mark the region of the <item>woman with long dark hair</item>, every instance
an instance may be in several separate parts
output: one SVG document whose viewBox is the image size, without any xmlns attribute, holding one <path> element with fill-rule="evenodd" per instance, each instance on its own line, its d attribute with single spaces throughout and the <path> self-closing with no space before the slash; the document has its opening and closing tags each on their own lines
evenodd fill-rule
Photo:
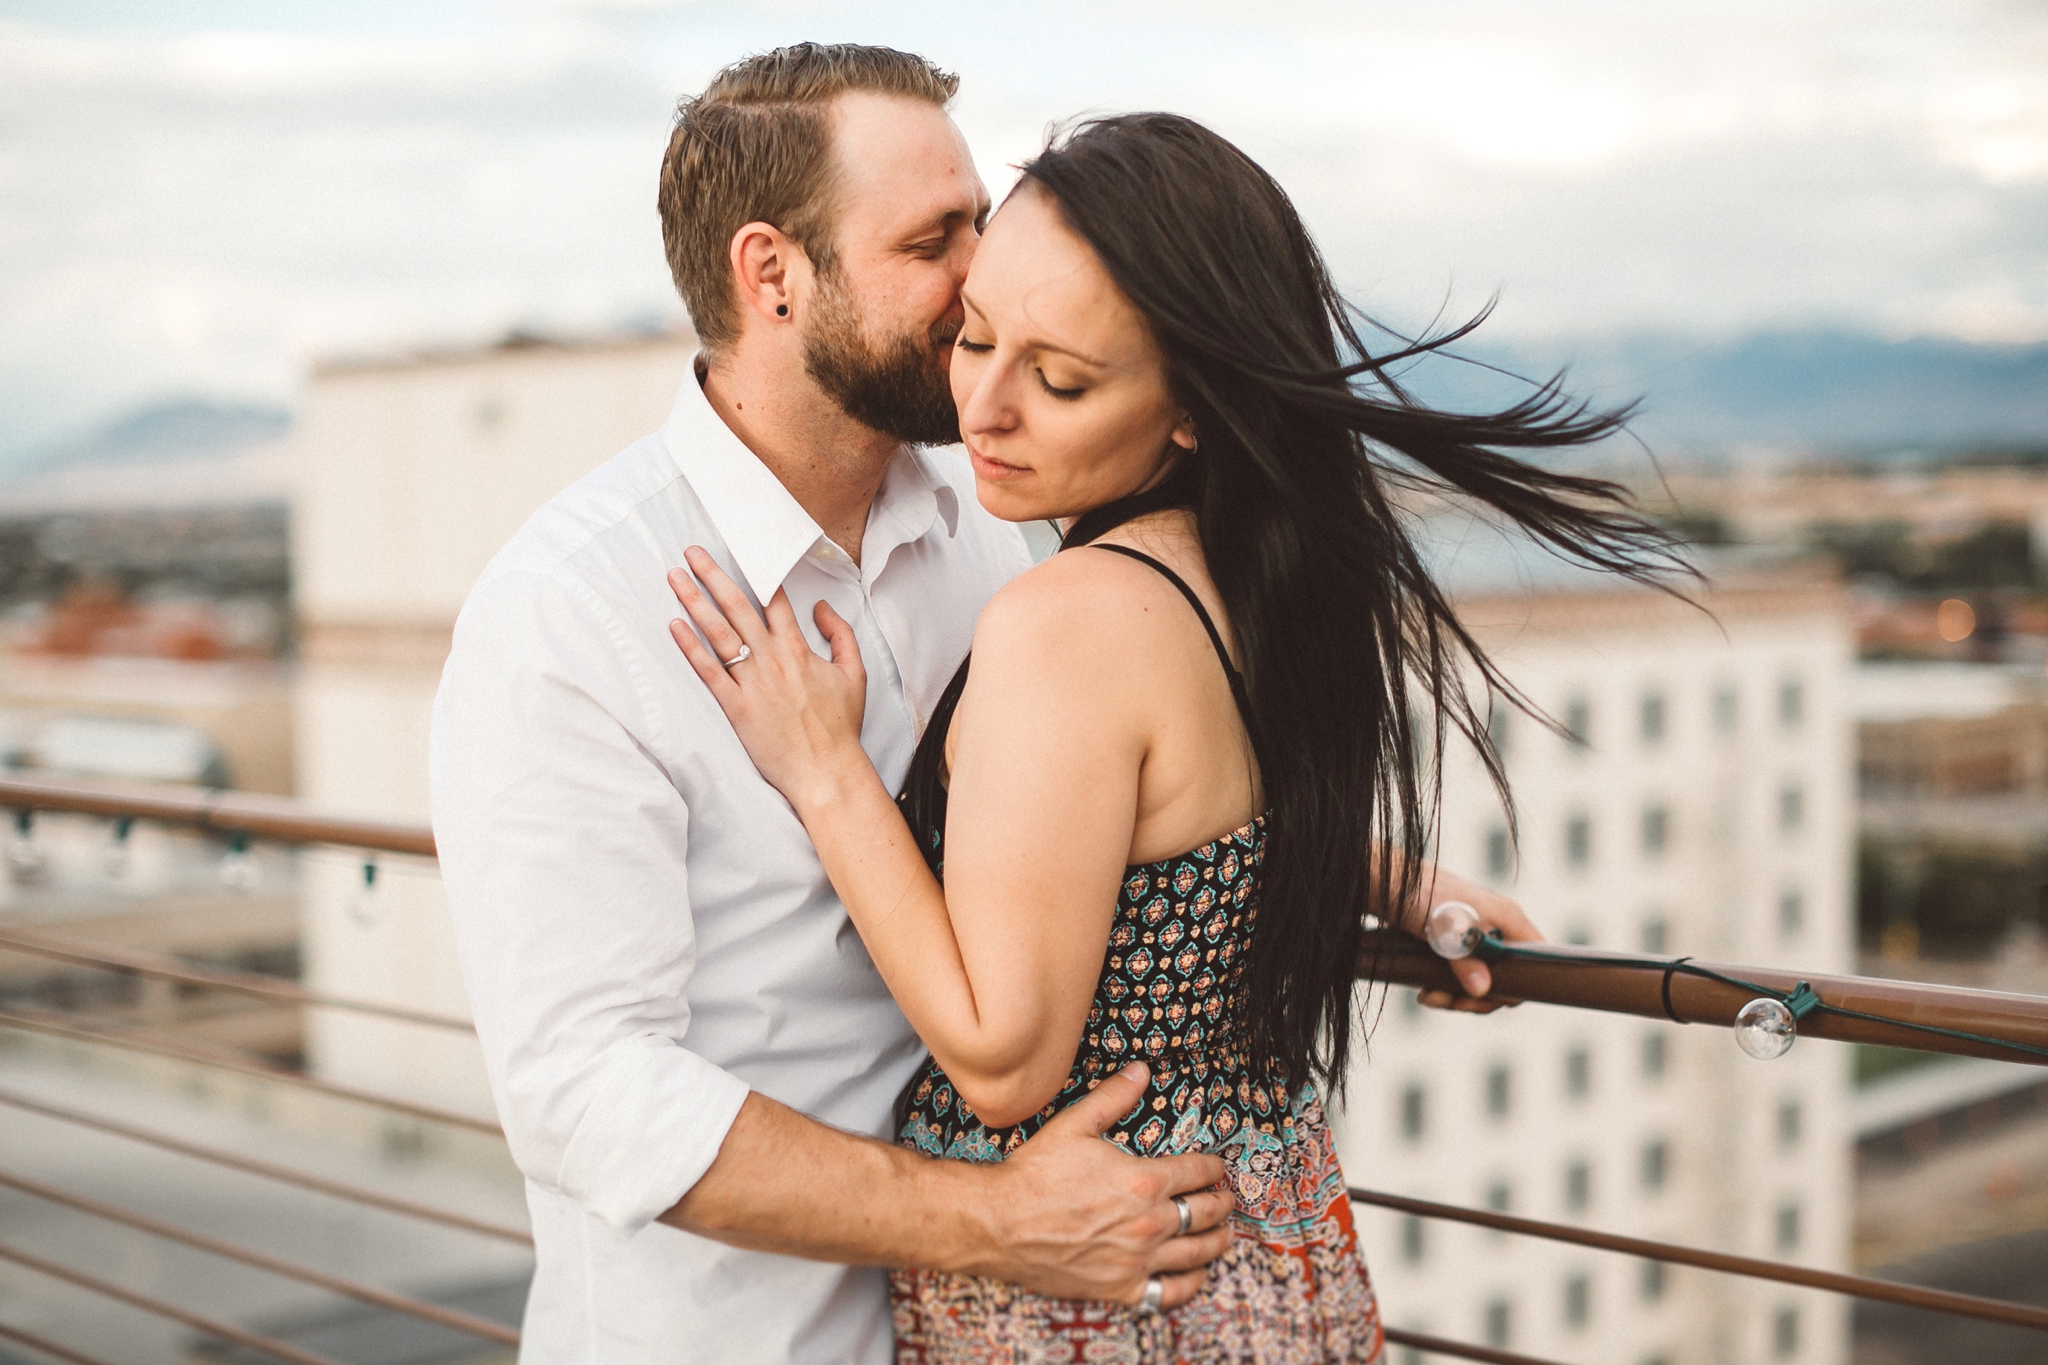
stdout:
<svg viewBox="0 0 2048 1365">
<path fill-rule="evenodd" d="M 1501 778 L 1466 682 L 1512 697 L 1426 570 L 1395 499 L 1402 491 L 1463 501 L 1577 560 L 1639 578 L 1671 562 L 1663 535 L 1628 511 L 1617 488 L 1507 454 L 1579 446 L 1617 431 L 1619 416 L 1586 412 L 1548 386 L 1511 410 L 1471 417 L 1419 406 L 1387 370 L 1419 348 L 1373 356 L 1285 193 L 1241 151 L 1190 119 L 1147 113 L 1088 122 L 1036 158 L 986 232 L 967 280 L 951 379 L 982 505 L 1003 519 L 1063 522 L 1063 550 L 998 593 L 924 733 L 905 793 L 885 792 L 859 743 L 866 674 L 850 627 L 821 603 L 816 622 L 833 658 L 813 654 L 780 593 L 762 616 L 700 550 L 675 586 L 704 639 L 680 621 L 674 634 L 765 775 L 793 803 L 880 972 L 933 1055 L 903 1101 L 901 1140 L 935 1156 L 997 1162 L 1068 1101 L 1134 1060 L 1151 1068 L 1146 1098 L 1110 1136 L 1141 1156 L 1204 1149 L 1226 1158 L 1237 1237 L 1190 1302 L 1161 1314 L 1156 1280 L 1135 1306 L 1055 1301 L 976 1277 L 903 1271 L 894 1278 L 899 1357 L 905 1361 L 1372 1362 L 1383 1341 L 1319 1096 L 1345 1074 L 1365 916 L 1414 923 L 1446 735 L 1461 731 Z"/>
</svg>

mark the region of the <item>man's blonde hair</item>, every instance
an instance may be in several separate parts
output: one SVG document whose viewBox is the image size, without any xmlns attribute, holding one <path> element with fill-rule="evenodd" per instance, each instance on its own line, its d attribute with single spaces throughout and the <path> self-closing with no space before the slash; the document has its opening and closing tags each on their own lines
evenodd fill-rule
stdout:
<svg viewBox="0 0 2048 1365">
<path fill-rule="evenodd" d="M 919 56 L 872 45 L 802 43 L 747 58 L 722 70 L 699 96 L 682 100 L 661 170 L 658 201 L 667 260 L 704 349 L 715 352 L 738 336 L 738 310 L 729 261 L 730 241 L 741 226 L 754 220 L 773 224 L 804 250 L 821 274 L 833 268 L 833 167 L 826 107 L 838 95 L 857 91 L 921 99 L 943 108 L 957 92 L 958 78 Z"/>
</svg>

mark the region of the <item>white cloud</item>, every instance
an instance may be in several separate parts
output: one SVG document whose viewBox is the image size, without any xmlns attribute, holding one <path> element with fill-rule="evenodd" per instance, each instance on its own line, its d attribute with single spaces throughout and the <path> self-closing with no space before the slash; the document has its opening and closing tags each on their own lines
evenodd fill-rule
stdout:
<svg viewBox="0 0 2048 1365">
<path fill-rule="evenodd" d="M 1416 321 L 1449 294 L 1454 312 L 1503 290 L 1497 331 L 1527 337 L 1646 329 L 1717 334 L 1815 323 L 1993 339 L 2048 338 L 2048 11 L 2003 0 L 1932 6 L 1900 0 L 1657 0 L 1434 0 L 1428 7 L 1304 0 L 1160 0 L 1109 7 L 1072 0 L 962 4 L 807 0 L 747 7 L 652 0 L 528 0 L 490 11 L 334 7 L 317 23 L 253 25 L 246 5 L 211 25 L 201 5 L 161 32 L 0 23 L 0 452 L 140 397 L 180 390 L 287 397 L 310 353 L 486 335 L 520 323 L 582 328 L 675 311 L 660 257 L 651 186 L 675 97 L 739 54 L 806 36 L 888 42 L 925 51 L 964 74 L 958 115 L 998 189 L 1052 120 L 1092 108 L 1173 107 L 1206 119 L 1264 161 L 1295 194 L 1346 282 L 1394 320 Z"/>
</svg>

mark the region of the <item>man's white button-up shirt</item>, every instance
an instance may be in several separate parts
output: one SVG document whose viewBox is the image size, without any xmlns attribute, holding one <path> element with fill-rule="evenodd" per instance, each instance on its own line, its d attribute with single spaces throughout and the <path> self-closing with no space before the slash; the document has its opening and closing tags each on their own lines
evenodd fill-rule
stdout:
<svg viewBox="0 0 2048 1365">
<path fill-rule="evenodd" d="M 521 1358 L 530 1365 L 890 1361 L 891 1335 L 883 1274 L 730 1248 L 653 1221 L 701 1178 L 750 1088 L 830 1124 L 877 1137 L 923 1050 L 884 987 L 790 806 L 764 781 L 667 632 L 679 609 L 664 576 L 700 544 L 760 602 L 783 587 L 818 652 L 811 608 L 822 597 L 854 626 L 869 676 L 862 743 L 892 790 L 904 779 L 917 739 L 992 593 L 1030 563 L 1022 535 L 982 511 L 959 453 L 900 453 L 872 506 L 857 567 L 718 418 L 696 382 L 686 381 L 667 424 L 555 498 L 494 558 L 465 603 L 435 705 L 432 742 L 433 823 L 462 965 L 500 1115 L 527 1186 L 538 1254 Z"/>
</svg>

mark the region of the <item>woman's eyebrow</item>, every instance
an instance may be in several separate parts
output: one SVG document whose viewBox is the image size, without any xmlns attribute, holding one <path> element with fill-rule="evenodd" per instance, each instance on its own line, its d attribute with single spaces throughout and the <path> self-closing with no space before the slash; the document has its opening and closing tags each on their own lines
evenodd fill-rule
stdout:
<svg viewBox="0 0 2048 1365">
<path fill-rule="evenodd" d="M 1114 370 L 1113 366 L 1066 345 L 1039 337 L 1031 337 L 1023 343 L 1025 349 L 1056 351 L 1101 370 Z M 960 295 L 963 306 L 985 319 L 986 314 L 963 289 Z"/>
</svg>

